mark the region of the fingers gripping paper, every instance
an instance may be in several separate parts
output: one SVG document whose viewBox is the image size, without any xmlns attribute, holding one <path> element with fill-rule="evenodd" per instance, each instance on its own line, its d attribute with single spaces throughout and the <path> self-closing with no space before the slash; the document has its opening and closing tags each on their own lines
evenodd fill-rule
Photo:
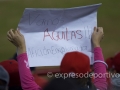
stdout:
<svg viewBox="0 0 120 90">
<path fill-rule="evenodd" d="M 19 24 L 18 23 L 18 27 L 23 35 L 24 35 L 27 49 L 27 53 L 29 62 L 29 64 L 31 67 L 36 66 L 56 66 L 60 65 L 60 63 L 63 57 L 66 52 L 77 51 L 82 52 L 88 55 L 90 59 L 91 65 L 93 62 L 93 55 L 91 41 L 91 37 L 93 30 L 94 26 L 97 26 L 97 11 L 98 7 L 102 4 L 96 4 L 92 5 L 79 7 L 60 9 L 54 8 L 55 9 L 31 8 L 27 8 L 25 9 L 22 17 Z"/>
</svg>

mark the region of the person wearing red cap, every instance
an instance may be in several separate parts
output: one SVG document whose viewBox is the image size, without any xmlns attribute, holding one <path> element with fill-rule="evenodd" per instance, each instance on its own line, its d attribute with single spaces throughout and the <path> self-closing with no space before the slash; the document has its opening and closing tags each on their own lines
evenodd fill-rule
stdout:
<svg viewBox="0 0 120 90">
<path fill-rule="evenodd" d="M 106 59 L 105 62 L 106 62 L 108 66 L 107 71 L 108 75 L 107 76 L 108 90 L 115 90 L 113 89 L 112 89 L 111 85 L 112 87 L 111 81 L 111 77 L 110 77 L 113 72 L 114 74 L 114 68 L 113 61 L 113 57 L 110 57 Z"/>
<path fill-rule="evenodd" d="M 106 66 L 107 66 L 105 62 L 104 61 L 103 54 L 102 56 L 102 51 L 100 47 L 100 40 L 102 39 L 103 35 L 103 31 L 101 27 L 97 28 L 95 28 L 93 33 L 92 36 L 92 40 L 94 47 L 94 63 L 93 67 L 94 69 L 94 73 L 100 74 L 99 73 L 103 75 L 103 76 L 99 78 L 100 77 L 95 77 L 94 82 L 93 80 L 93 84 L 92 86 L 92 82 L 89 78 L 83 77 L 82 78 L 78 77 L 81 73 L 81 75 L 85 75 L 86 73 L 90 73 L 91 69 L 90 71 L 90 61 L 88 56 L 82 53 L 78 52 L 74 51 L 76 52 L 72 52 L 66 53 L 62 60 L 60 67 L 61 74 L 62 73 L 75 73 L 76 77 L 80 78 L 79 79 L 79 83 L 81 86 L 85 86 L 87 83 L 87 87 L 89 86 L 90 89 L 95 90 L 95 88 L 101 90 L 107 90 L 107 84 L 105 75 L 106 71 Z"/>
<path fill-rule="evenodd" d="M 29 68 L 27 55 L 26 50 L 25 42 L 24 37 L 19 31 L 20 30 L 17 30 L 13 32 L 12 28 L 11 30 L 7 32 L 7 34 L 8 40 L 16 46 L 18 51 L 18 55 L 17 59 L 19 64 L 19 71 L 20 75 L 21 83 L 23 90 L 42 90 L 42 88 L 37 85 L 34 80 Z M 73 72 L 71 73 L 83 73 L 83 74 L 90 71 L 90 65 L 89 58 L 85 55 L 84 55 L 81 53 L 76 52 L 71 52 L 71 53 L 67 53 L 64 57 L 61 63 L 60 70 L 61 68 L 61 72 L 69 73 Z M 105 74 L 106 72 L 106 62 L 105 64 L 104 59 L 102 53 L 102 49 L 100 47 L 100 42 L 103 37 L 103 28 L 101 27 L 96 28 L 95 26 L 94 31 L 92 35 L 92 40 L 94 48 L 94 72 L 98 74 Z M 103 77 L 96 77 L 94 80 L 94 84 L 96 88 L 96 90 L 107 90 L 107 87 L 106 76 L 101 76 Z M 74 53 L 74 58 L 70 57 L 72 58 L 71 59 L 74 59 L 76 55 L 81 55 L 81 58 L 84 59 L 86 59 L 81 61 L 82 64 L 77 63 L 73 64 L 73 61 L 68 61 L 68 59 L 70 59 L 68 56 L 68 54 L 70 55 L 72 53 L 73 56 L 73 53 Z M 86 83 L 87 79 L 82 85 L 86 86 Z M 76 59 L 74 60 L 81 62 L 78 59 L 81 59 L 79 58 L 77 59 Z M 67 64 L 68 62 L 71 63 L 71 66 L 70 66 Z M 81 81 L 86 79 L 82 79 L 81 77 Z M 48 90 L 51 90 L 51 88 L 48 88 Z M 53 90 L 58 90 L 56 86 L 56 89 Z M 68 65 L 68 67 L 67 67 L 64 65 Z M 71 67 L 72 65 L 72 69 Z M 77 68 L 74 68 L 75 67 Z"/>
<path fill-rule="evenodd" d="M 114 66 L 114 70 L 116 72 L 114 72 L 112 76 L 111 74 L 111 81 L 110 79 L 111 85 L 112 86 L 108 86 L 112 89 L 110 90 L 120 90 L 120 52 L 117 53 L 117 55 L 116 53 L 114 57 L 113 55 L 112 64 Z"/>
<path fill-rule="evenodd" d="M 0 65 L 4 67 L 8 73 L 10 77 L 10 78 L 8 86 L 9 86 L 9 90 L 11 90 L 11 87 L 13 89 L 14 87 L 14 90 L 23 90 L 21 88 L 20 80 L 19 76 L 18 65 L 17 61 L 13 60 L 5 60 L 1 62 L 0 61 Z M 17 89 L 15 89 L 15 88 L 16 88 Z"/>
<path fill-rule="evenodd" d="M 9 76 L 8 72 L 4 69 L 5 68 L 0 65 L 0 90 L 8 90 L 9 77 Z"/>
<path fill-rule="evenodd" d="M 108 66 L 107 70 L 111 72 L 115 71 L 114 70 L 113 61 L 113 57 L 110 57 L 105 60 Z"/>
<path fill-rule="evenodd" d="M 119 52 L 116 54 L 115 55 L 113 58 L 113 64 L 116 71 L 116 73 L 120 73 L 120 52 Z"/>
<path fill-rule="evenodd" d="M 0 63 L 1 67 L 2 65 L 8 73 L 10 77 L 9 83 L 8 84 L 8 88 L 9 86 L 8 90 L 22 90 L 20 82 L 20 79 L 18 67 L 18 62 L 15 60 L 11 60 L 13 59 L 9 60 L 5 60 L 1 62 Z M 47 82 L 47 80 L 43 79 L 43 78 L 38 76 L 38 75 L 34 73 L 32 74 L 34 78 L 36 83 L 42 87 L 44 87 L 44 86 Z"/>
</svg>

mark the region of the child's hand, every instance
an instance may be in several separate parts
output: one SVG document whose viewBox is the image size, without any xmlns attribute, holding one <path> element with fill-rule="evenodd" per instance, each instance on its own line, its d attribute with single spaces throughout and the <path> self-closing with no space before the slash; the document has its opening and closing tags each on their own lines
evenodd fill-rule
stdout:
<svg viewBox="0 0 120 90">
<path fill-rule="evenodd" d="M 92 42 L 94 47 L 100 47 L 100 42 L 102 39 L 104 35 L 103 30 L 103 28 L 101 27 L 96 27 L 98 28 L 94 27 L 94 31 L 92 35 Z"/>
<path fill-rule="evenodd" d="M 25 41 L 24 37 L 19 31 L 19 30 L 12 31 L 14 30 L 12 29 L 10 29 L 7 33 L 7 38 L 10 42 L 16 46 L 18 50 L 18 54 L 22 53 L 26 51 Z"/>
</svg>

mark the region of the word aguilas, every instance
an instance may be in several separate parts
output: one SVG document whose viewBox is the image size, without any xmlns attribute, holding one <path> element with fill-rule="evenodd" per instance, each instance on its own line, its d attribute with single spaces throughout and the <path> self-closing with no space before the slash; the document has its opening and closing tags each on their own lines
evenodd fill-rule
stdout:
<svg viewBox="0 0 120 90">
<path fill-rule="evenodd" d="M 59 41 L 60 40 L 64 40 L 68 41 L 74 39 L 76 39 L 89 38 L 89 40 L 92 33 L 92 31 L 88 30 L 76 30 L 68 31 L 67 27 L 65 31 L 49 31 L 48 28 L 44 31 L 43 41 L 45 41 L 45 39 L 50 38 L 52 40 Z"/>
</svg>

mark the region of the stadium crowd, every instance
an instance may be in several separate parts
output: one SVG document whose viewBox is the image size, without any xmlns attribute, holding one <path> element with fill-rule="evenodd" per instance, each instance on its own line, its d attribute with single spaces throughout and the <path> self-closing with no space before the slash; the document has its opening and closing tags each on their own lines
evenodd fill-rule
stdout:
<svg viewBox="0 0 120 90">
<path fill-rule="evenodd" d="M 25 41 L 24 37 L 20 32 L 19 30 L 15 30 L 11 29 L 7 32 L 7 37 L 10 42 L 15 46 L 17 47 L 17 54 L 15 54 L 15 56 L 9 60 L 5 60 L 1 62 L 0 63 L 0 90 L 120 90 L 120 52 L 119 52 L 113 56 L 105 60 L 104 59 L 102 52 L 102 49 L 100 45 L 102 38 L 103 40 L 104 35 L 103 28 L 101 27 L 94 27 L 94 30 L 91 37 L 91 42 L 93 45 L 94 60 L 94 64 L 92 65 L 90 65 L 90 61 L 88 56 L 81 52 L 75 51 L 71 52 L 67 52 L 64 56 L 61 62 L 60 67 L 60 71 L 59 73 L 64 76 L 62 77 L 58 77 L 56 78 L 55 76 L 49 80 L 41 77 L 35 73 L 33 72 L 35 68 L 30 68 L 28 63 L 28 59 L 26 49 Z"/>
</svg>

